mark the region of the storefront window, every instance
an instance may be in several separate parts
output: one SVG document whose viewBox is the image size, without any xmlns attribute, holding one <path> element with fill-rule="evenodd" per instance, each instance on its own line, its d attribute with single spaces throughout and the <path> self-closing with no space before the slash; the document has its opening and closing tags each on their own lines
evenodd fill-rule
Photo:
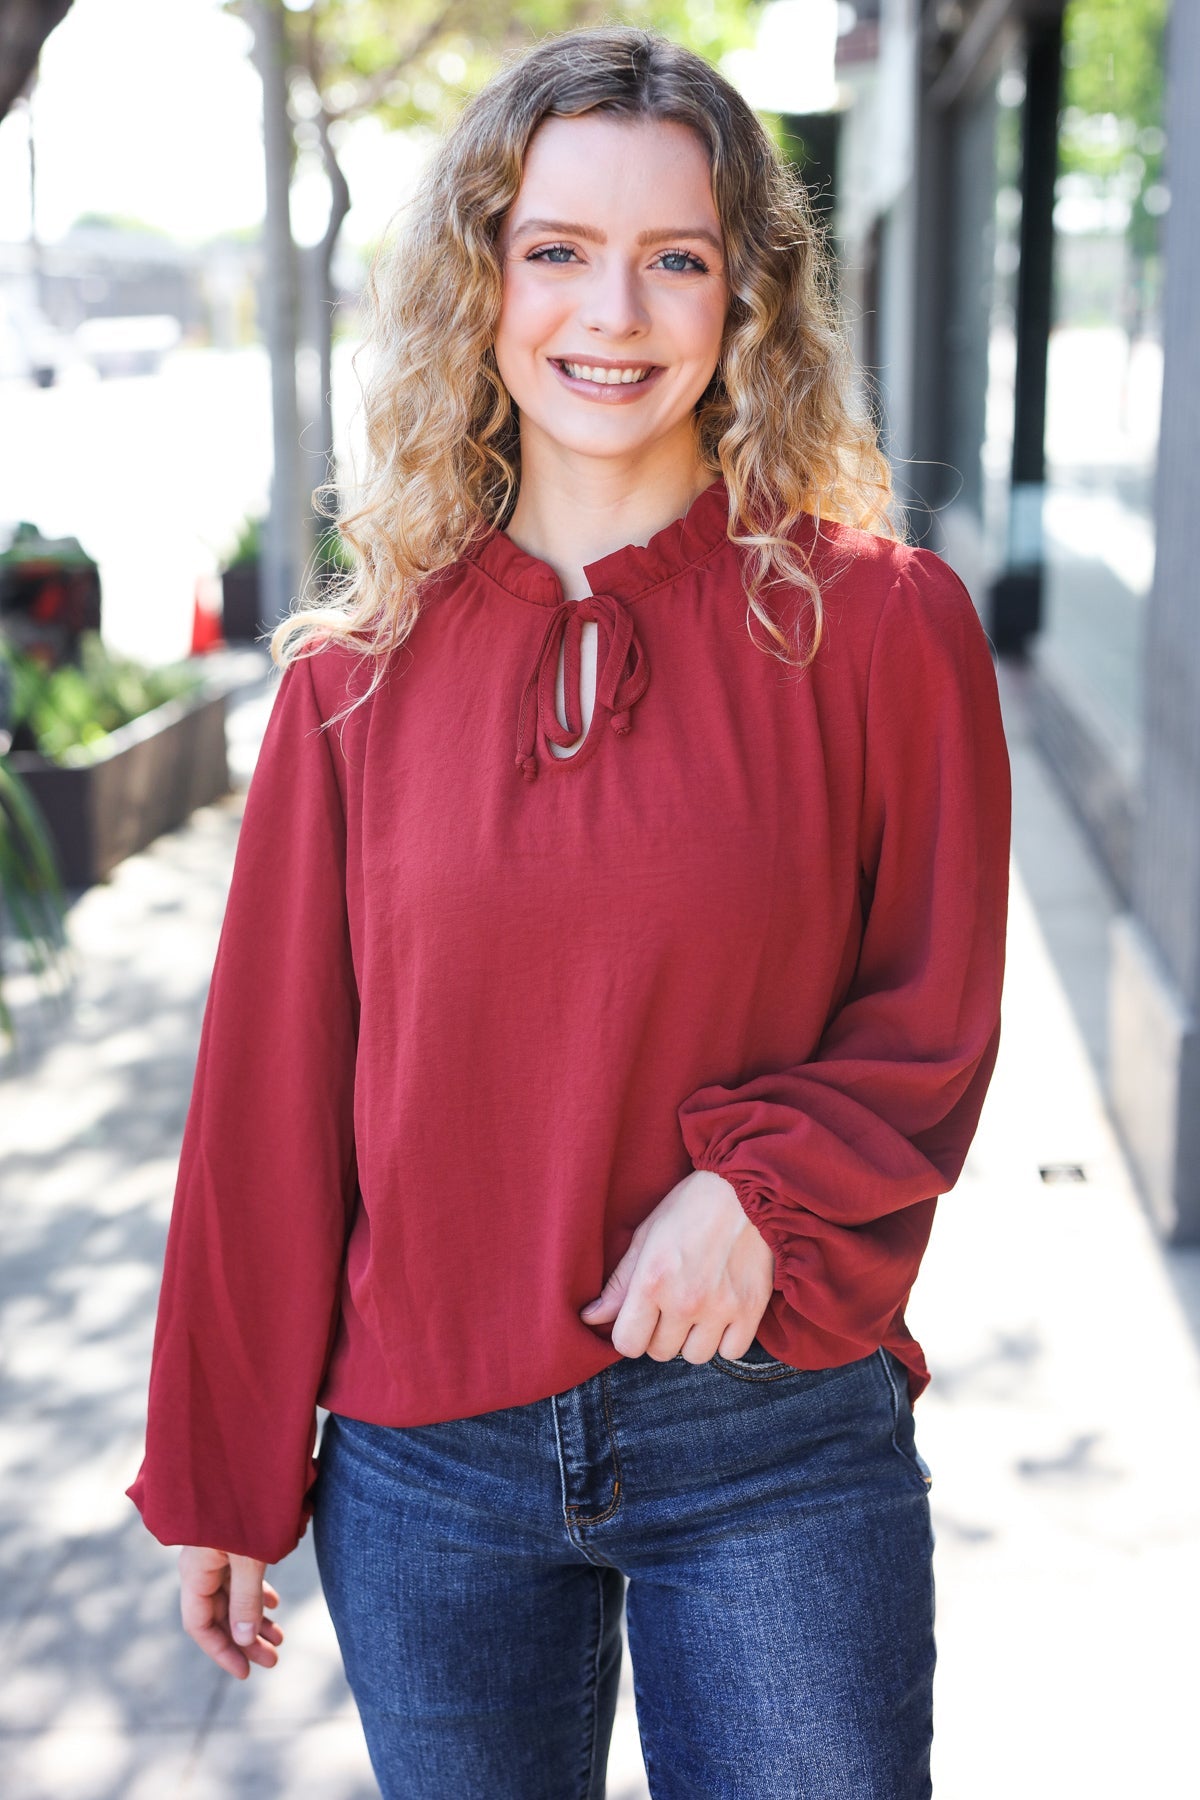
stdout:
<svg viewBox="0 0 1200 1800">
<path fill-rule="evenodd" d="M 1161 395 L 1161 220 L 1166 209 L 1163 42 L 1167 0 L 1071 0 L 1064 15 L 1063 81 L 1054 221 L 1054 293 L 1047 390 L 1043 629 L 1034 653 L 1131 784 L 1137 780 L 1142 630 L 1154 569 L 1153 493 Z"/>
</svg>

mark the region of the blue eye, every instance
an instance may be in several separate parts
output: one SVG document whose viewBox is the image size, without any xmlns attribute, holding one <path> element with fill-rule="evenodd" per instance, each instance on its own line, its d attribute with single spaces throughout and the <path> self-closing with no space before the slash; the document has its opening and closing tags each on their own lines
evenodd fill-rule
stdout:
<svg viewBox="0 0 1200 1800">
<path fill-rule="evenodd" d="M 550 260 L 556 252 L 563 252 L 570 257 L 575 254 L 571 247 L 563 244 L 555 244 L 531 253 L 527 260 Z"/>
<path fill-rule="evenodd" d="M 673 257 L 682 258 L 700 272 L 707 272 L 707 265 L 697 256 L 692 253 L 675 250 L 662 252 L 664 257 Z M 672 269 L 672 272 L 689 272 L 685 269 Z"/>
</svg>

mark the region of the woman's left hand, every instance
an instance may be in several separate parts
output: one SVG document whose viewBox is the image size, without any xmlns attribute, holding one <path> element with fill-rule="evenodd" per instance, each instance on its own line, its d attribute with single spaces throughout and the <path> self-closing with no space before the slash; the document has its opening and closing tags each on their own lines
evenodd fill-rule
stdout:
<svg viewBox="0 0 1200 1800">
<path fill-rule="evenodd" d="M 613 1321 L 611 1342 L 623 1356 L 668 1361 L 681 1352 L 687 1361 L 700 1364 L 717 1353 L 738 1358 L 750 1347 L 774 1287 L 775 1254 L 749 1219 L 732 1185 L 713 1171 L 695 1171 L 675 1185 L 636 1230 L 628 1249 L 606 1282 L 598 1299 L 579 1313 L 588 1326 Z"/>
</svg>

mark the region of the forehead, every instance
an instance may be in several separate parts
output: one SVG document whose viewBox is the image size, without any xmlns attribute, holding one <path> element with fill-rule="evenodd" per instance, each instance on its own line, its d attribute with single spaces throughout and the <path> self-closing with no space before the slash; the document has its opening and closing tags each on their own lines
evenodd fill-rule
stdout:
<svg viewBox="0 0 1200 1800">
<path fill-rule="evenodd" d="M 509 224 L 519 224 L 522 216 L 544 210 L 543 201 L 571 202 L 569 216 L 576 217 L 584 201 L 608 211 L 653 202 L 669 208 L 672 200 L 688 201 L 697 222 L 716 223 L 708 149 L 697 132 L 684 123 L 594 112 L 574 117 L 551 116 L 543 119 L 532 135 L 525 155 L 521 187 L 509 215 Z"/>
</svg>

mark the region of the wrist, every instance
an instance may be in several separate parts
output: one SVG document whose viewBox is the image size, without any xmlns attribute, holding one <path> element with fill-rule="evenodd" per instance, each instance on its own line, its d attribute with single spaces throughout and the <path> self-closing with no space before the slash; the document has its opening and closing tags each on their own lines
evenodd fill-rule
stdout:
<svg viewBox="0 0 1200 1800">
<path fill-rule="evenodd" d="M 715 1195 L 719 1193 L 730 1205 L 735 1206 L 741 1211 L 741 1203 L 737 1188 L 731 1181 L 714 1170 L 697 1170 L 692 1177 L 693 1181 L 707 1187 L 709 1192 Z"/>
</svg>

